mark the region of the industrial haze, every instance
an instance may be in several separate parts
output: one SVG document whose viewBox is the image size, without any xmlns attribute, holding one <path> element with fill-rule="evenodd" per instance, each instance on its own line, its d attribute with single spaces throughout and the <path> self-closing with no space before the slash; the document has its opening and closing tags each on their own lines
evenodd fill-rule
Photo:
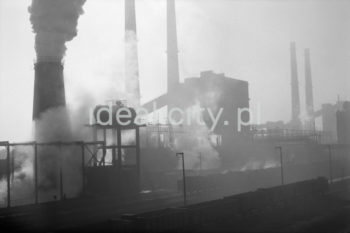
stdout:
<svg viewBox="0 0 350 233">
<path fill-rule="evenodd" d="M 350 153 L 350 2 L 345 0 L 333 1 L 267 0 L 81 0 L 0 0 L 0 231 L 31 232 L 316 232 L 350 232 L 349 218 Z"/>
</svg>

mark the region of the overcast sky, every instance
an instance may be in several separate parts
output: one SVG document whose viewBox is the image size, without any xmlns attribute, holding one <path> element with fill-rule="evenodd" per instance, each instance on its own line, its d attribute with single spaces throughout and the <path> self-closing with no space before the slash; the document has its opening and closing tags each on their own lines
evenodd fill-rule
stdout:
<svg viewBox="0 0 350 233">
<path fill-rule="evenodd" d="M 299 70 L 299 77 L 302 108 L 304 108 L 304 87 L 303 52 L 304 48 L 310 48 L 316 110 L 323 103 L 336 101 L 338 94 L 342 100 L 350 100 L 350 1 L 343 1 L 261 0 L 236 1 L 232 0 L 176 0 L 177 9 L 180 68 L 181 79 L 199 76 L 200 71 L 211 70 L 224 73 L 229 77 L 249 81 L 251 104 L 254 110 L 260 102 L 263 121 L 290 120 L 290 60 L 289 47 L 290 41 L 296 41 Z M 109 98 L 115 98 L 114 94 L 120 87 L 124 69 L 124 4 L 122 0 L 87 0 L 84 6 L 85 14 L 80 17 L 77 37 L 67 44 L 68 49 L 65 59 L 65 75 L 68 105 L 77 109 L 84 99 L 93 98 L 102 101 Z M 27 9 L 31 0 L 0 0 L 0 140 L 25 140 L 30 136 L 31 126 L 34 74 L 33 63 L 35 58 L 34 39 Z M 166 6 L 164 0 L 136 0 L 141 90 L 142 102 L 148 101 L 166 91 Z"/>
</svg>

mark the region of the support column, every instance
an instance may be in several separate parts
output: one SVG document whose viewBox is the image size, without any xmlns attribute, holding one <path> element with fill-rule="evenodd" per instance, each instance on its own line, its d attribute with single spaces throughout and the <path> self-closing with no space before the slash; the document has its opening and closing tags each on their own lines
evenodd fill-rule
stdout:
<svg viewBox="0 0 350 233">
<path fill-rule="evenodd" d="M 63 200 L 64 195 L 63 180 L 63 163 L 62 146 L 60 143 L 59 148 L 59 164 L 60 168 L 59 169 L 60 185 L 60 200 Z"/>
<path fill-rule="evenodd" d="M 141 172 L 140 169 L 141 165 L 140 151 L 140 137 L 139 132 L 140 134 L 140 128 L 138 127 L 137 126 L 135 130 L 136 142 L 136 158 L 137 174 L 137 189 L 138 187 L 137 193 L 141 192 L 140 191 Z"/>
<path fill-rule="evenodd" d="M 117 164 L 119 164 L 117 156 L 119 156 L 119 150 L 117 154 L 116 149 L 116 145 L 120 146 L 119 145 L 119 140 L 118 129 L 113 128 L 112 131 L 112 141 L 113 139 L 112 145 L 113 145 L 111 149 L 112 149 L 112 165 L 116 167 L 116 166 L 120 166 Z"/>
<path fill-rule="evenodd" d="M 93 125 L 93 141 L 96 142 L 98 138 L 98 132 L 96 124 L 94 127 Z M 94 145 L 93 153 L 96 157 L 97 155 L 97 145 Z M 93 160 L 93 167 L 97 167 L 97 158 Z"/>
<path fill-rule="evenodd" d="M 86 173 L 85 164 L 85 146 L 83 142 L 81 145 L 82 164 L 82 193 L 84 196 L 85 192 L 86 185 L 85 182 Z"/>
<path fill-rule="evenodd" d="M 39 194 L 38 189 L 38 152 L 37 143 L 35 143 L 34 146 L 34 182 L 35 188 L 34 186 L 35 190 L 35 204 L 38 204 L 39 203 L 38 194 Z"/>
<path fill-rule="evenodd" d="M 104 146 L 102 150 L 103 156 L 102 165 L 105 166 L 106 149 L 106 147 L 105 149 L 107 137 L 106 133 L 106 129 L 103 129 L 103 138 Z"/>
<path fill-rule="evenodd" d="M 122 147 L 121 135 L 121 131 L 118 127 L 117 129 L 117 146 L 118 144 L 117 148 L 118 152 L 117 153 L 118 155 L 117 166 L 118 164 L 118 168 L 121 172 L 122 166 L 122 149 L 121 151 Z"/>
<path fill-rule="evenodd" d="M 7 171 L 6 169 L 7 175 L 7 207 L 10 208 L 11 206 L 11 201 L 10 182 L 11 171 L 10 170 L 10 148 L 9 144 L 6 145 L 7 157 Z"/>
</svg>

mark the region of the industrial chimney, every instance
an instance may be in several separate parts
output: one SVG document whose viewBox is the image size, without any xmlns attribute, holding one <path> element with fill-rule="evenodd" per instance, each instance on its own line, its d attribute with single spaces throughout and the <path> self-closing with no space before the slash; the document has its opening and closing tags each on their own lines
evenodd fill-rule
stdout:
<svg viewBox="0 0 350 233">
<path fill-rule="evenodd" d="M 63 75 L 63 64 L 59 61 L 38 61 L 35 65 L 35 71 L 34 92 L 33 115 L 33 120 L 37 120 L 40 119 L 41 114 L 48 110 L 48 109 L 60 107 L 66 105 L 65 94 L 65 89 Z"/>
<path fill-rule="evenodd" d="M 168 93 L 174 90 L 174 86 L 175 88 L 179 83 L 179 71 L 178 56 L 177 37 L 176 14 L 175 8 L 175 4 L 174 0 L 167 0 L 167 89 Z"/>
<path fill-rule="evenodd" d="M 291 125 L 293 129 L 299 129 L 301 128 L 301 124 L 299 116 L 300 116 L 300 101 L 299 90 L 298 77 L 297 64 L 296 51 L 296 47 L 295 42 L 291 42 L 290 48 L 291 52 L 291 90 L 292 110 L 292 114 Z"/>
<path fill-rule="evenodd" d="M 310 51 L 309 49 L 305 49 L 304 53 L 305 59 L 305 89 L 306 107 L 306 111 L 309 118 L 308 122 L 307 123 L 307 128 L 312 130 L 315 129 L 314 111 L 313 93 L 312 78 L 311 72 L 310 55 Z"/>
<path fill-rule="evenodd" d="M 135 6 L 135 0 L 125 0 L 125 87 L 127 95 L 127 99 L 130 105 L 134 107 L 140 106 L 140 95 L 139 74 L 138 60 L 137 39 L 136 21 Z"/>
<path fill-rule="evenodd" d="M 66 42 L 71 41 L 77 34 L 78 17 L 83 13 L 83 6 L 86 0 L 55 1 L 57 0 L 32 0 L 32 4 L 28 9 L 33 30 L 35 34 L 35 48 L 37 61 L 35 65 L 34 95 L 33 106 L 33 119 L 35 123 L 35 136 L 36 140 L 60 140 L 67 139 L 67 134 L 69 137 L 69 118 L 65 107 L 66 103 L 62 61 L 66 52 Z"/>
</svg>

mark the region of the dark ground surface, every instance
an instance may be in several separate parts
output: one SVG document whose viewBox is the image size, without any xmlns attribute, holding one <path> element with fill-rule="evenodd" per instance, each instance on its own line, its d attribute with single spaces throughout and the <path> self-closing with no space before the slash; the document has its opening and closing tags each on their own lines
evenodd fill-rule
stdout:
<svg viewBox="0 0 350 233">
<path fill-rule="evenodd" d="M 125 201 L 120 205 L 120 201 L 113 198 L 105 198 L 102 200 L 91 198 L 82 199 L 43 204 L 35 206 L 31 206 L 12 208 L 9 210 L 4 209 L 0 210 L 0 232 L 120 232 L 114 226 L 114 221 L 119 218 L 123 214 L 137 214 L 159 209 L 180 206 L 182 205 L 182 196 L 178 194 L 161 194 L 161 195 L 145 197 L 138 201 Z M 317 200 L 307 199 L 293 203 L 287 207 L 283 206 L 272 209 L 267 209 L 262 212 L 256 213 L 253 212 L 233 219 L 229 216 L 213 222 L 205 222 L 197 226 L 187 226 L 186 228 L 174 230 L 173 232 L 306 232 L 329 232 L 350 233 L 350 184 L 349 180 L 336 182 L 330 186 L 330 192 Z M 189 203 L 200 202 L 200 200 L 193 200 Z"/>
</svg>

